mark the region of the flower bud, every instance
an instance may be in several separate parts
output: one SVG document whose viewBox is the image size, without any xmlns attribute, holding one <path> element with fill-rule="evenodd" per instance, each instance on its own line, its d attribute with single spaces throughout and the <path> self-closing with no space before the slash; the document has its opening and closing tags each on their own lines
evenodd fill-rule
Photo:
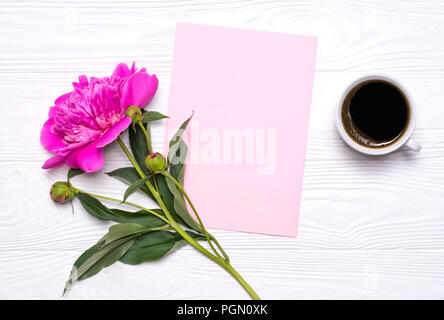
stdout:
<svg viewBox="0 0 444 320">
<path fill-rule="evenodd" d="M 146 157 L 145 162 L 148 169 L 152 172 L 159 172 L 165 169 L 166 167 L 166 161 L 164 157 L 159 153 L 151 153 Z"/>
<path fill-rule="evenodd" d="M 126 116 L 130 117 L 132 118 L 132 122 L 133 124 L 137 122 L 142 119 L 142 113 L 140 109 L 136 106 L 134 105 L 132 105 L 128 107 L 126 111 Z"/>
<path fill-rule="evenodd" d="M 69 182 L 64 182 L 60 181 L 53 184 L 50 190 L 50 194 L 51 198 L 54 202 L 62 204 L 70 201 L 74 198 L 75 194 L 74 188 L 72 186 Z"/>
</svg>

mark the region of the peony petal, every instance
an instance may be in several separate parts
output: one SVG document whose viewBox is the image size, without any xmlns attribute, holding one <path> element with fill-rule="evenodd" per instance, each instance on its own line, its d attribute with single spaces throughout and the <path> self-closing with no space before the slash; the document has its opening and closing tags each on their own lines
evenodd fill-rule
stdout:
<svg viewBox="0 0 444 320">
<path fill-rule="evenodd" d="M 44 169 L 49 169 L 60 165 L 63 164 L 66 158 L 65 156 L 55 155 L 57 156 L 52 157 L 47 160 L 46 161 L 42 167 Z"/>
<path fill-rule="evenodd" d="M 158 80 L 156 76 L 141 72 L 137 72 L 128 78 L 124 85 L 122 89 L 121 106 L 125 111 L 128 106 L 133 105 L 137 106 L 142 109 L 153 97 L 157 90 L 158 86 Z"/>
<path fill-rule="evenodd" d="M 120 134 L 123 131 L 130 125 L 132 121 L 131 117 L 126 116 L 122 119 L 116 123 L 106 131 L 102 137 L 98 139 L 97 144 L 97 148 L 102 148 L 115 140 Z"/>
<path fill-rule="evenodd" d="M 66 163 L 67 163 L 69 167 L 74 168 L 79 168 L 78 162 L 77 161 L 78 151 L 73 151 L 66 159 Z"/>
<path fill-rule="evenodd" d="M 88 79 L 86 75 L 81 75 L 78 77 L 79 83 L 82 87 L 87 87 L 89 83 L 88 80 Z"/>
<path fill-rule="evenodd" d="M 92 172 L 100 170 L 103 167 L 104 163 L 103 148 L 96 148 L 97 140 L 82 149 L 78 151 L 77 158 L 77 164 L 83 171 L 88 172 Z"/>
<path fill-rule="evenodd" d="M 53 118 L 51 118 L 46 121 L 41 131 L 40 138 L 41 143 L 47 150 L 51 152 L 64 147 L 66 146 L 63 142 L 63 137 L 55 135 L 51 132 L 51 128 L 54 124 L 55 123 Z"/>
<path fill-rule="evenodd" d="M 130 74 L 130 70 L 126 64 L 125 63 L 121 63 L 119 64 L 118 64 L 113 73 L 112 76 L 118 76 L 122 78 L 128 77 Z"/>
<path fill-rule="evenodd" d="M 72 93 L 73 92 L 68 92 L 70 93 L 66 93 L 57 98 L 54 103 L 56 106 L 60 104 L 66 102 L 64 101 L 68 100 Z"/>
<path fill-rule="evenodd" d="M 51 107 L 50 108 L 48 114 L 48 118 L 53 118 L 58 110 L 62 110 L 63 109 L 57 106 L 53 106 Z"/>
</svg>

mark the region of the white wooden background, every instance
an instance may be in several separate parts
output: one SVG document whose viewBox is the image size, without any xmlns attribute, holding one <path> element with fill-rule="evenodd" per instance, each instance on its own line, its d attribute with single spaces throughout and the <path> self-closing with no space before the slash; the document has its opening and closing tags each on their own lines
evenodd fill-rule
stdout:
<svg viewBox="0 0 444 320">
<path fill-rule="evenodd" d="M 230 254 L 234 265 L 264 299 L 444 298 L 444 5 L 443 0 L 317 1 L 235 0 L 119 1 L 100 0 L 86 1 L 8 1 L 0 0 L 0 299 L 60 298 L 64 282 L 76 257 L 104 234 L 109 224 L 97 220 L 87 214 L 76 201 L 74 216 L 69 205 L 58 206 L 49 201 L 48 190 L 53 181 L 65 179 L 66 168 L 47 171 L 39 169 L 48 155 L 39 142 L 39 132 L 54 98 L 70 89 L 70 84 L 78 74 L 103 75 L 110 73 L 118 61 L 136 62 L 159 76 L 160 88 L 152 104 L 156 110 L 166 111 L 175 23 L 180 21 L 315 35 L 319 38 L 299 234 L 297 239 L 214 230 L 215 234 Z M 335 105 L 345 85 L 356 77 L 370 73 L 385 73 L 397 78 L 408 87 L 417 103 L 418 117 L 414 136 L 424 149 L 418 154 L 400 151 L 387 156 L 372 158 L 358 154 L 344 145 L 333 127 Z M 165 299 L 249 298 L 230 276 L 189 246 L 157 262 L 133 266 L 116 263 L 93 278 L 76 284 L 64 299 Z M 75 185 L 91 191 L 98 190 L 111 196 L 121 197 L 123 185 L 99 172 L 92 180 L 82 176 L 75 179 Z M 117 147 L 107 149 L 105 172 L 127 163 Z M 161 146 L 163 128 L 161 124 L 153 130 L 155 148 Z"/>
</svg>

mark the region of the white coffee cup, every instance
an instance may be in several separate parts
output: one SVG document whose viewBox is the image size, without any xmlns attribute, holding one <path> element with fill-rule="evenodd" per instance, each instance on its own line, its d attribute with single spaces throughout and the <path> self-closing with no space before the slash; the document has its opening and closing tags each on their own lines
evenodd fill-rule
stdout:
<svg viewBox="0 0 444 320">
<path fill-rule="evenodd" d="M 421 146 L 413 140 L 411 138 L 416 118 L 416 111 L 413 99 L 407 90 L 397 81 L 386 76 L 378 75 L 372 75 L 368 76 L 362 77 L 352 82 L 346 89 L 342 95 L 337 107 L 336 118 L 336 127 L 341 137 L 345 142 L 347 144 L 354 149 L 362 153 L 370 155 L 383 155 L 394 151 L 404 146 L 413 151 L 417 152 L 421 150 Z M 347 132 L 342 119 L 342 107 L 345 99 L 351 90 L 363 82 L 371 80 L 382 80 L 390 83 L 401 90 L 407 99 L 409 111 L 408 121 L 404 130 L 401 135 L 388 145 L 381 147 L 374 147 L 366 146 L 355 141 Z"/>
</svg>

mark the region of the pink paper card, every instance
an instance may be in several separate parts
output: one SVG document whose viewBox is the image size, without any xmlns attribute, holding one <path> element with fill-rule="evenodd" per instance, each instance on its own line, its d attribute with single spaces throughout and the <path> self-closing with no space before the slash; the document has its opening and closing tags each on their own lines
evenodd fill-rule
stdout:
<svg viewBox="0 0 444 320">
<path fill-rule="evenodd" d="M 168 110 L 169 119 L 166 128 L 166 143 L 179 126 L 194 112 L 194 116 L 186 131 L 185 139 L 189 148 L 185 173 L 185 187 L 207 227 L 212 228 L 296 237 L 302 189 L 305 155 L 316 54 L 317 38 L 309 36 L 247 30 L 182 23 L 176 25 L 176 33 Z"/>
</svg>

